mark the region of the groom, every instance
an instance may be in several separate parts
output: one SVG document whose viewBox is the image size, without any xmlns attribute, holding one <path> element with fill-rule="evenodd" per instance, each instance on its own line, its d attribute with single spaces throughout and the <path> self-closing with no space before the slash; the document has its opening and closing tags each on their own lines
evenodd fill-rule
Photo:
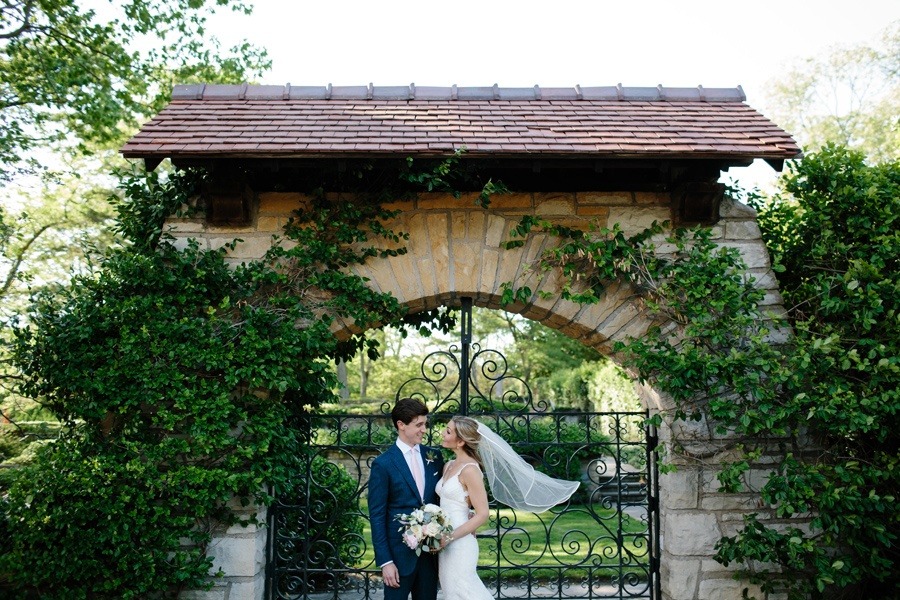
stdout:
<svg viewBox="0 0 900 600">
<path fill-rule="evenodd" d="M 426 432 L 428 408 L 421 401 L 411 398 L 398 400 L 391 413 L 391 419 L 398 433 L 396 442 L 373 461 L 368 485 L 369 512 L 376 563 L 381 568 L 385 585 L 384 600 L 407 600 L 411 592 L 413 600 L 436 600 L 438 582 L 437 555 L 424 552 L 419 556 L 403 542 L 400 531 L 401 523 L 396 520 L 397 515 L 409 513 L 427 503 L 436 503 L 435 486 L 443 471 L 443 458 L 439 449 L 419 446 Z"/>
</svg>

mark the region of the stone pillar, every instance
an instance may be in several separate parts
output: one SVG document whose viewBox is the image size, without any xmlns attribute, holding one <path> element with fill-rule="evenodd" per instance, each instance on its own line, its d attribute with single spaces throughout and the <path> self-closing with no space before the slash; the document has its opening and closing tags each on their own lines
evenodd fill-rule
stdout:
<svg viewBox="0 0 900 600">
<path fill-rule="evenodd" d="M 235 525 L 215 532 L 207 552 L 213 559 L 212 573 L 222 573 L 221 577 L 213 577 L 211 589 L 204 591 L 186 591 L 180 597 L 190 600 L 264 600 L 267 529 L 264 525 L 251 525 L 245 526 Z M 256 514 L 258 521 L 265 524 L 266 509 L 261 507 Z M 253 513 L 242 509 L 243 516 L 248 516 Z"/>
</svg>

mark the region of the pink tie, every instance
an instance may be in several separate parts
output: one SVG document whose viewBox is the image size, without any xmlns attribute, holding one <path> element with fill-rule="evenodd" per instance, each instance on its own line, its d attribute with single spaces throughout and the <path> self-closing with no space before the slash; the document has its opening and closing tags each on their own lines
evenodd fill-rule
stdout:
<svg viewBox="0 0 900 600">
<path fill-rule="evenodd" d="M 424 499 L 424 478 L 418 458 L 418 447 L 415 447 L 410 450 L 411 467 L 412 473 L 420 495 Z"/>
</svg>

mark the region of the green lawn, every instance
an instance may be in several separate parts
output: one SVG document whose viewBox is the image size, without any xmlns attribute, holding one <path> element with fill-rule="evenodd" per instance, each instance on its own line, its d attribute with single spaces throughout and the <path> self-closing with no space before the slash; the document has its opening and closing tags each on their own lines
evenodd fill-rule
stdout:
<svg viewBox="0 0 900 600">
<path fill-rule="evenodd" d="M 496 568 L 525 567 L 545 570 L 545 577 L 552 577 L 550 566 L 553 573 L 565 568 L 565 577 L 583 577 L 592 569 L 612 573 L 621 567 L 627 572 L 644 572 L 649 562 L 647 555 L 647 527 L 640 520 L 597 505 L 589 506 L 575 505 L 562 514 L 517 512 L 510 509 L 493 510 L 490 522 L 479 531 L 479 566 Z M 366 551 L 356 566 L 370 569 L 374 562 L 374 553 L 371 547 L 368 521 L 365 521 L 364 539 L 368 541 Z M 518 569 L 504 572 L 506 576 L 524 575 L 526 571 Z M 619 551 L 617 533 L 621 526 L 623 551 Z M 361 505 L 363 515 L 368 510 Z"/>
</svg>

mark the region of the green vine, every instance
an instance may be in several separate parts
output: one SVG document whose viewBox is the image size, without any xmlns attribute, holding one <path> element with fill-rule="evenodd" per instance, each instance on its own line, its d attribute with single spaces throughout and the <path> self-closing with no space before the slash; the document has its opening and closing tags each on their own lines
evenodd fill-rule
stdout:
<svg viewBox="0 0 900 600">
<path fill-rule="evenodd" d="M 277 494 L 298 488 L 307 468 L 305 419 L 320 403 L 335 400 L 336 376 L 327 363 L 363 351 L 377 357 L 378 346 L 359 332 L 338 340 L 332 329 L 336 319 L 353 324 L 357 332 L 386 325 L 447 328 L 453 323 L 446 310 L 409 315 L 391 294 L 375 292 L 348 268 L 372 258 L 403 254 L 407 235 L 384 224 L 397 214 L 380 209 L 379 200 L 396 188 L 409 189 L 410 165 L 392 183 L 354 196 L 355 202 L 326 200 L 324 189 L 315 193 L 311 207 L 296 214 L 264 259 L 229 268 L 225 256 L 239 241 L 211 251 L 192 243 L 182 249 L 161 233 L 165 219 L 180 210 L 191 210 L 204 173 L 132 174 L 123 178 L 118 229 L 125 243 L 108 255 L 90 276 L 77 278 L 61 297 L 39 297 L 16 329 L 15 358 L 24 382 L 20 391 L 47 406 L 67 426 L 57 441 L 44 447 L 33 462 L 4 480 L 0 518 L 0 594 L 11 597 L 35 595 L 52 599 L 177 597 L 184 590 L 211 586 L 208 546 L 217 527 L 256 523 L 256 513 L 239 507 L 269 504 Z M 431 181 L 449 175 L 444 160 L 429 165 Z M 348 176 L 365 185 L 365 173 Z"/>
<path fill-rule="evenodd" d="M 756 198 L 764 238 L 776 256 L 775 266 L 789 307 L 789 323 L 762 311 L 762 298 L 737 251 L 713 243 L 709 229 L 675 229 L 662 238 L 659 225 L 629 238 L 616 228 L 583 233 L 531 217 L 523 218 L 506 247 L 522 246 L 525 237 L 538 230 L 560 240 L 540 256 L 533 269 L 559 271 L 563 280 L 560 296 L 578 303 L 597 303 L 611 282 L 630 282 L 652 324 L 644 336 L 616 343 L 614 349 L 645 380 L 674 399 L 673 420 L 708 419 L 720 437 L 705 450 L 694 442 L 669 460 L 703 460 L 727 449 L 716 457 L 721 492 L 758 492 L 762 510 L 747 516 L 742 530 L 719 541 L 716 559 L 726 566 L 733 562 L 754 566 L 736 573 L 768 591 L 786 591 L 791 600 L 844 593 L 848 597 L 892 597 L 899 593 L 897 540 L 900 517 L 895 501 L 900 481 L 900 458 L 897 451 L 900 334 L 898 281 L 900 169 L 896 163 L 869 167 L 860 155 L 830 147 L 800 163 L 786 179 L 787 198 L 778 198 L 767 204 Z M 533 290 L 510 283 L 504 288 L 503 301 L 531 302 Z M 752 468 L 769 472 L 759 489 L 748 489 L 746 476 Z M 808 528 L 771 526 L 769 519 L 806 521 Z"/>
</svg>

